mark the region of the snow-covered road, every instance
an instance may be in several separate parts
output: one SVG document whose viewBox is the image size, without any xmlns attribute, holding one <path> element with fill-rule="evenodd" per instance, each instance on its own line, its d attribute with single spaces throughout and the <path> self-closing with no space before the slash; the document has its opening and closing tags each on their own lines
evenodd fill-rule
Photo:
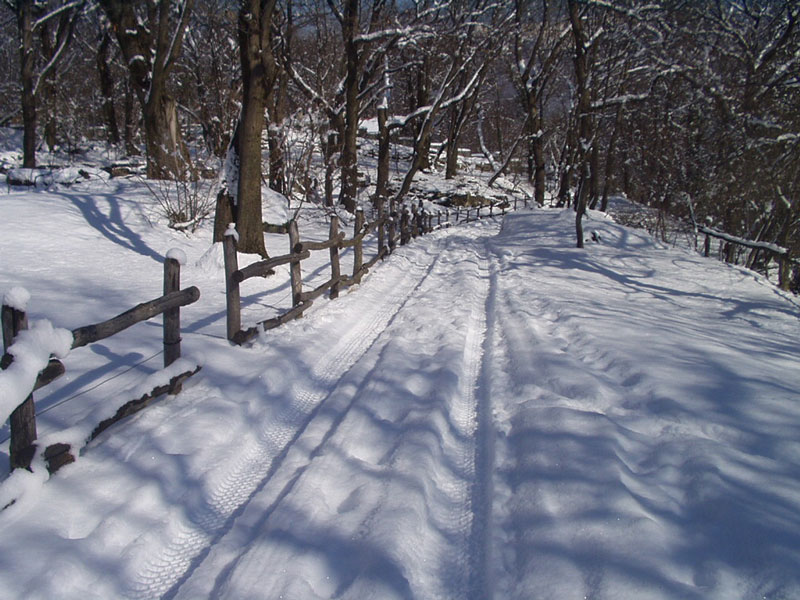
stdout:
<svg viewBox="0 0 800 600">
<path fill-rule="evenodd" d="M 251 348 L 234 348 L 210 335 L 224 328 L 223 302 L 200 246 L 185 248 L 192 258 L 184 280 L 201 286 L 203 300 L 186 313 L 184 345 L 187 356 L 203 356 L 204 368 L 178 396 L 156 404 L 92 442 L 78 461 L 39 487 L 15 473 L 0 489 L 30 491 L 0 515 L 0 598 L 285 598 L 289 599 L 784 598 L 800 596 L 800 328 L 797 302 L 752 273 L 653 243 L 648 237 L 593 214 L 589 223 L 602 241 L 584 250 L 571 249 L 572 212 L 539 209 L 434 233 L 399 249 L 349 294 L 314 306 L 303 319 L 269 332 Z"/>
</svg>

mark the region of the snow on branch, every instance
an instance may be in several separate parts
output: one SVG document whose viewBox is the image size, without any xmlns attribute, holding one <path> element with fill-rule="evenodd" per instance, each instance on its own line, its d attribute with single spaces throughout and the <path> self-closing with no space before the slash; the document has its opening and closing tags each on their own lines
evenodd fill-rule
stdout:
<svg viewBox="0 0 800 600">
<path fill-rule="evenodd" d="M 75 0 L 58 8 L 38 19 L 34 22 L 31 28 L 35 30 L 51 19 L 61 15 L 63 13 L 67 12 L 72 9 L 80 6 L 84 4 L 86 0 Z"/>
<path fill-rule="evenodd" d="M 732 243 L 738 244 L 750 248 L 766 250 L 778 255 L 784 256 L 788 254 L 788 250 L 786 248 L 773 243 L 753 241 L 735 236 L 704 226 L 698 226 L 698 232 Z"/>
<path fill-rule="evenodd" d="M 623 105 L 633 102 L 638 102 L 647 100 L 650 96 L 649 91 L 648 93 L 636 94 L 627 94 L 596 101 L 592 103 L 592 109 L 600 109 L 614 106 Z"/>
</svg>

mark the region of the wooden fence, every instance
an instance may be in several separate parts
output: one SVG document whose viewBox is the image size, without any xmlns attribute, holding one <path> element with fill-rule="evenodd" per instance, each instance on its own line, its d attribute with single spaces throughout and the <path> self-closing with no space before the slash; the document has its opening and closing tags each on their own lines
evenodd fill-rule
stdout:
<svg viewBox="0 0 800 600">
<path fill-rule="evenodd" d="M 286 232 L 289 237 L 289 250 L 287 254 L 257 262 L 240 269 L 236 247 L 237 234 L 233 224 L 229 225 L 223 242 L 225 270 L 227 317 L 227 338 L 237 344 L 242 344 L 257 336 L 260 331 L 265 331 L 302 316 L 315 300 L 327 292 L 330 299 L 336 298 L 341 290 L 359 282 L 374 264 L 393 251 L 397 244 L 404 245 L 416 237 L 449 226 L 504 214 L 511 204 L 507 203 L 450 209 L 434 212 L 424 210 L 420 200 L 419 205 L 405 206 L 387 216 L 380 215 L 370 223 L 366 222 L 363 210 L 358 210 L 355 215 L 352 238 L 346 239 L 345 232 L 340 230 L 338 216 L 331 216 L 328 240 L 314 242 L 301 240 L 296 221 L 290 221 L 285 228 L 265 225 L 265 231 L 276 233 Z M 290 281 L 292 293 L 292 307 L 278 316 L 258 322 L 256 326 L 242 330 L 240 284 L 250 278 L 268 276 L 276 266 L 290 264 Z M 310 257 L 311 251 L 327 250 L 329 254 L 330 278 L 312 290 L 303 291 L 302 262 Z M 346 275 L 341 273 L 340 250 L 353 247 L 353 273 Z M 378 252 L 368 260 L 364 261 L 364 241 L 370 234 L 376 238 Z M 517 209 L 518 202 L 515 198 L 512 208 Z"/>
<path fill-rule="evenodd" d="M 72 331 L 73 340 L 71 350 L 112 336 L 137 323 L 163 314 L 163 336 L 164 368 L 180 358 L 180 307 L 196 302 L 200 295 L 198 288 L 193 286 L 180 291 L 180 261 L 172 256 L 172 252 L 167 255 L 164 266 L 164 295 L 151 301 L 142 303 L 106 321 L 78 328 Z M 46 368 L 41 371 L 27 398 L 10 415 L 10 442 L 9 451 L 11 468 L 29 468 L 36 449 L 37 431 L 33 393 L 66 373 L 62 361 L 52 358 Z M 14 355 L 9 352 L 17 335 L 27 327 L 27 317 L 24 311 L 4 304 L 2 308 L 2 328 L 5 353 L 0 361 L 0 367 L 5 370 L 14 362 Z M 92 437 L 115 422 L 143 408 L 154 398 L 166 392 L 177 393 L 182 382 L 198 370 L 175 376 L 165 389 L 158 388 L 152 392 L 125 404 L 114 417 L 102 422 L 93 432 Z M 55 444 L 45 449 L 44 456 L 51 473 L 74 459 L 67 444 Z"/>
<path fill-rule="evenodd" d="M 336 215 L 331 216 L 328 239 L 324 241 L 301 241 L 296 220 L 278 227 L 265 224 L 265 232 L 288 234 L 290 253 L 238 268 L 236 230 L 230 225 L 223 244 L 224 250 L 227 308 L 227 338 L 235 343 L 242 344 L 256 336 L 259 331 L 273 328 L 301 316 L 317 298 L 326 293 L 333 300 L 344 289 L 359 282 L 368 271 L 399 244 L 407 244 L 414 238 L 445 227 L 503 214 L 512 206 L 508 203 L 450 209 L 435 212 L 425 211 L 420 204 L 401 208 L 388 216 L 380 216 L 367 224 L 363 210 L 356 211 L 352 237 L 347 239 Z M 136 306 L 108 320 L 72 330 L 71 350 L 112 336 L 135 324 L 163 314 L 163 348 L 165 368 L 180 358 L 180 307 L 196 302 L 201 294 L 196 286 L 180 290 L 180 261 L 169 252 L 164 264 L 164 295 Z M 248 278 L 269 275 L 276 266 L 290 264 L 292 307 L 279 316 L 265 320 L 244 331 L 241 326 L 241 301 L 239 285 Z M 37 429 L 33 394 L 65 373 L 65 365 L 52 356 L 46 367 L 40 372 L 27 397 L 10 415 L 10 469 L 29 468 L 36 449 Z M 91 440 L 112 424 L 144 408 L 155 398 L 165 393 L 178 393 L 183 382 L 198 371 L 200 367 L 175 376 L 168 383 L 124 404 L 114 416 L 101 422 L 91 434 Z M 24 310 L 2 304 L 2 332 L 5 353 L 0 360 L 0 368 L 6 369 L 14 362 L 13 347 L 15 337 L 28 326 Z M 329 250 L 330 278 L 313 289 L 304 291 L 302 278 L 302 262 L 310 257 L 311 251 Z M 44 455 L 50 473 L 75 460 L 68 444 L 54 444 L 45 448 Z M 353 268 L 350 274 L 341 273 L 340 250 L 353 247 Z M 366 261 L 364 256 L 365 240 L 374 235 L 378 251 Z M 513 208 L 517 209 L 518 201 L 514 199 Z"/>
<path fill-rule="evenodd" d="M 762 253 L 775 261 L 778 266 L 779 288 L 788 290 L 791 282 L 791 267 L 798 263 L 791 258 L 787 249 L 771 243 L 748 240 L 727 234 L 708 227 L 695 225 L 697 232 L 705 236 L 703 252 L 706 257 L 710 256 L 711 250 L 711 238 L 717 239 L 721 241 L 718 249 L 721 259 L 731 263 L 736 263 L 736 249 L 741 247 L 750 251 L 745 264 L 746 268 L 755 269 L 759 253 Z"/>
</svg>

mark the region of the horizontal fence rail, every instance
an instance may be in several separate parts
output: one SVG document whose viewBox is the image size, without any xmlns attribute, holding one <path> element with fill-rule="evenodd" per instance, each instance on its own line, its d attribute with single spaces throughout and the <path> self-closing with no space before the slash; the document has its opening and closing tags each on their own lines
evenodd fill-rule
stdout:
<svg viewBox="0 0 800 600">
<path fill-rule="evenodd" d="M 243 344 L 257 336 L 259 332 L 271 329 L 302 316 L 311 306 L 315 300 L 327 293 L 330 299 L 337 298 L 341 290 L 359 283 L 374 265 L 393 251 L 398 243 L 402 246 L 417 237 L 440 229 L 489 217 L 504 215 L 512 204 L 508 202 L 471 207 L 460 207 L 433 212 L 424 209 L 421 200 L 418 205 L 404 206 L 385 215 L 380 204 L 377 219 L 367 223 L 362 209 L 357 210 L 354 216 L 352 237 L 347 238 L 345 232 L 340 230 L 339 219 L 336 215 L 331 216 L 328 239 L 320 241 L 305 241 L 301 239 L 297 224 L 294 220 L 279 226 L 264 224 L 264 232 L 289 235 L 289 253 L 273 257 L 239 268 L 235 224 L 229 224 L 223 240 L 225 267 L 227 319 L 226 332 L 228 340 L 236 344 Z M 251 278 L 272 275 L 276 266 L 289 265 L 292 306 L 280 315 L 259 322 L 253 327 L 242 329 L 240 284 Z M 308 259 L 313 251 L 329 250 L 330 278 L 311 290 L 303 291 L 302 262 Z M 353 248 L 353 268 L 350 274 L 341 273 L 340 250 Z M 377 240 L 377 252 L 366 261 L 364 255 L 365 241 L 371 236 Z M 517 208 L 519 200 L 514 199 L 513 208 Z"/>
<path fill-rule="evenodd" d="M 164 296 L 142 303 L 108 320 L 71 330 L 72 337 L 71 350 L 113 336 L 135 324 L 163 314 L 163 344 L 165 369 L 180 357 L 180 307 L 196 302 L 200 296 L 199 288 L 193 286 L 180 290 L 180 260 L 174 256 L 177 252 L 169 251 L 164 266 Z M 14 410 L 9 418 L 10 426 L 10 437 L 9 456 L 11 469 L 29 468 L 36 449 L 37 430 L 33 392 L 50 383 L 65 373 L 65 365 L 59 360 L 51 357 L 47 365 L 39 374 L 26 399 Z M 4 302 L 2 308 L 2 328 L 5 353 L 0 361 L 0 367 L 4 370 L 11 367 L 14 361 L 13 348 L 14 340 L 28 325 L 25 311 Z M 45 449 L 44 456 L 51 472 L 73 460 L 67 444 L 55 444 Z M 152 398 L 148 397 L 139 400 L 139 408 L 129 406 L 124 412 L 103 422 L 104 428 L 145 406 Z M 167 389 L 176 394 L 183 380 L 197 370 L 173 379 Z"/>
</svg>

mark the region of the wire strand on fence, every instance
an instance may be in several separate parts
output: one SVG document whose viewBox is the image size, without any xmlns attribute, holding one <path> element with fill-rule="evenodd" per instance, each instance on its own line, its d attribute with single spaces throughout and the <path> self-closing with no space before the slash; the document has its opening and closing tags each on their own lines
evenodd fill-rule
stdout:
<svg viewBox="0 0 800 600">
<path fill-rule="evenodd" d="M 94 385 L 72 395 L 36 413 L 36 418 L 72 400 L 98 388 L 99 387 L 129 372 L 145 363 L 164 353 L 162 349 L 154 354 L 144 359 L 124 370 L 99 382 Z M 0 444 L 4 443 L 10 439 L 10 434 L 0 442 Z"/>
</svg>

